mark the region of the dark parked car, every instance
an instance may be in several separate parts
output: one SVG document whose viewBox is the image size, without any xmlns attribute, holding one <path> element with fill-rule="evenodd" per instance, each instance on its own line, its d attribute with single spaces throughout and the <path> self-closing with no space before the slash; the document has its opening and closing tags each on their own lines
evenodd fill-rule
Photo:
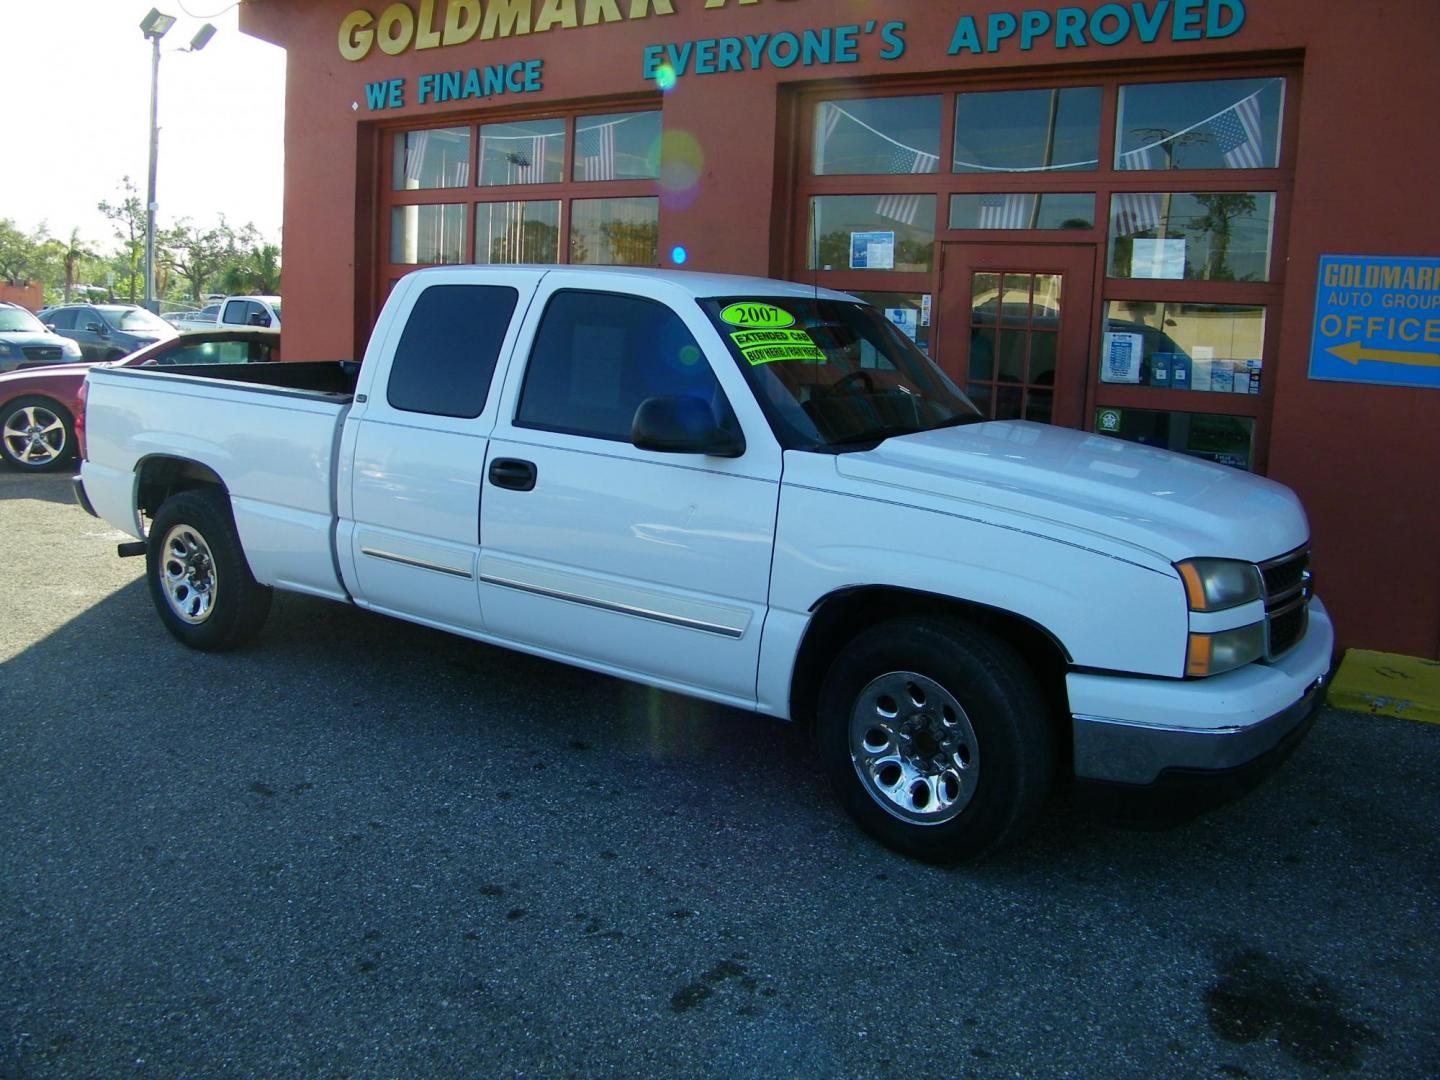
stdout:
<svg viewBox="0 0 1440 1080">
<path fill-rule="evenodd" d="M 80 446 L 76 418 L 81 416 L 83 383 L 94 361 L 12 372 L 0 376 L 0 457 L 9 465 L 32 472 L 56 468 L 73 458 Z M 281 359 L 279 331 L 253 328 L 194 332 L 170 338 L 116 362 L 118 366 L 272 362 Z"/>
<path fill-rule="evenodd" d="M 46 309 L 39 313 L 40 320 L 57 333 L 74 340 L 78 343 L 85 358 L 89 360 L 116 360 L 152 343 L 176 336 L 177 330 L 167 322 L 143 308 L 133 305 L 105 304 L 69 304 Z"/>
<path fill-rule="evenodd" d="M 0 373 L 43 365 L 64 363 L 80 359 L 82 353 L 77 342 L 48 330 L 38 318 L 25 308 L 7 301 L 0 301 Z"/>
</svg>

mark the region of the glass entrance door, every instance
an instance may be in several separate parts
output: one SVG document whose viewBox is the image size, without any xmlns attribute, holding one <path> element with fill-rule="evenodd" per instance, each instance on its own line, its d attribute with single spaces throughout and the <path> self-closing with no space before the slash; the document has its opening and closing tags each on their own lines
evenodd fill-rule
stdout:
<svg viewBox="0 0 1440 1080">
<path fill-rule="evenodd" d="M 1095 248 L 1086 245 L 982 244 L 958 243 L 942 245 L 940 317 L 938 361 L 989 418 L 1031 420 L 1079 428 L 1083 426 L 1090 339 L 1088 328 L 1092 313 Z"/>
</svg>

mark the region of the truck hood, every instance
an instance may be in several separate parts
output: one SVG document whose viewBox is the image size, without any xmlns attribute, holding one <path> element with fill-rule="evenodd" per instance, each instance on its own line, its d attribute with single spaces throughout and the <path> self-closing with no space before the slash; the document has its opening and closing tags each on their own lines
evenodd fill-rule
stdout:
<svg viewBox="0 0 1440 1080">
<path fill-rule="evenodd" d="M 1170 561 L 1203 556 L 1263 561 L 1297 548 L 1308 540 L 1308 526 L 1297 496 L 1281 484 L 1226 466 L 1101 435 L 1024 421 L 994 421 L 892 438 L 870 451 L 836 455 L 836 469 L 841 477 L 924 493 L 918 504 L 930 504 L 935 496 L 967 507 L 956 511 L 973 514 L 984 509 L 1029 517 L 1035 531 L 1051 535 L 1076 530 L 1154 551 Z"/>
</svg>

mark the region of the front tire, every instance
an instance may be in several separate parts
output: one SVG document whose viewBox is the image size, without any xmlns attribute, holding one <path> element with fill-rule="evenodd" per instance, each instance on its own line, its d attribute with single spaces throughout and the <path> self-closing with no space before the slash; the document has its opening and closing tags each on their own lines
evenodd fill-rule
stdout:
<svg viewBox="0 0 1440 1080">
<path fill-rule="evenodd" d="M 878 624 L 854 638 L 835 659 L 821 687 L 818 732 L 822 762 L 841 802 L 861 827 L 886 846 L 929 863 L 949 864 L 991 853 L 1017 842 L 1037 821 L 1050 789 L 1055 765 L 1055 742 L 1045 700 L 1032 674 L 1011 646 L 957 619 L 915 616 Z"/>
<path fill-rule="evenodd" d="M 0 452 L 9 464 L 22 470 L 36 472 L 52 470 L 58 468 L 73 458 L 75 447 L 73 421 L 68 411 L 57 402 L 42 396 L 26 396 L 14 400 L 0 409 Z"/>
<path fill-rule="evenodd" d="M 257 635 L 269 611 L 273 590 L 256 582 L 245 558 L 226 494 L 216 488 L 185 491 L 166 499 L 152 520 L 147 547 L 147 578 L 153 602 L 164 626 L 184 645 L 203 651 L 223 651 L 243 645 Z"/>
</svg>

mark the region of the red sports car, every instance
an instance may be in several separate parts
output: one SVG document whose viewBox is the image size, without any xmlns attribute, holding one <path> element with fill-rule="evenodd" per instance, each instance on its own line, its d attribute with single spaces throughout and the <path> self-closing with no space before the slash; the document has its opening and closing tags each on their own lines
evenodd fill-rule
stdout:
<svg viewBox="0 0 1440 1080">
<path fill-rule="evenodd" d="M 81 393 L 86 373 L 96 363 L 75 363 L 16 371 L 0 375 L 0 456 L 10 466 L 31 472 L 57 468 L 73 459 L 77 451 L 76 419 L 82 412 Z M 109 364 L 115 366 L 180 365 L 280 361 L 280 336 L 278 330 L 252 328 L 188 333 L 156 343 Z"/>
</svg>

